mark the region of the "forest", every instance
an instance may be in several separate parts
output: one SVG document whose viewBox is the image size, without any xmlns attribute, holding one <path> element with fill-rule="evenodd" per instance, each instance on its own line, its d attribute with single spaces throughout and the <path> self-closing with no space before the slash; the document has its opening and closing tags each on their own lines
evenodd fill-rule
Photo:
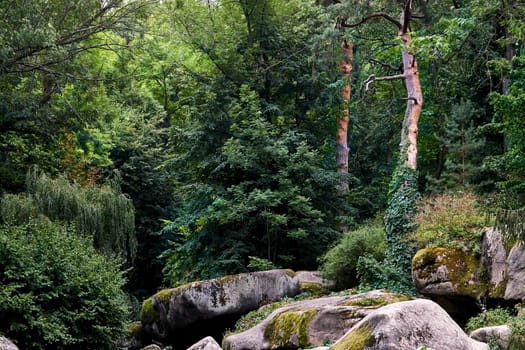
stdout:
<svg viewBox="0 0 525 350">
<path fill-rule="evenodd" d="M 426 245 L 467 245 L 479 235 L 480 226 L 503 226 L 514 239 L 525 240 L 525 52 L 521 49 L 525 30 L 525 3 L 521 0 L 25 0 L 0 2 L 0 334 L 15 340 L 21 349 L 113 349 L 128 322 L 135 319 L 141 302 L 161 288 L 238 273 L 271 269 L 320 270 L 341 287 L 384 288 L 413 295 L 410 263 L 416 250 Z"/>
</svg>

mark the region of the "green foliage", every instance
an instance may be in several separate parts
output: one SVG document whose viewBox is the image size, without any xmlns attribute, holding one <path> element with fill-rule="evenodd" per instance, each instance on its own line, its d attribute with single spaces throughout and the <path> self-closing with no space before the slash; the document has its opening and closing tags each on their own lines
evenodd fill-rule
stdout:
<svg viewBox="0 0 525 350">
<path fill-rule="evenodd" d="M 136 239 L 134 233 L 134 210 L 131 201 L 121 193 L 117 186 L 100 186 L 90 185 L 83 187 L 68 181 L 63 177 L 51 178 L 36 169 L 28 173 L 27 180 L 28 192 L 17 195 L 7 195 L 2 198 L 2 206 L 0 212 L 0 217 L 4 223 L 21 224 L 28 222 L 32 218 L 43 216 L 54 221 L 72 222 L 79 233 L 90 235 L 96 248 L 108 255 L 117 255 L 131 263 L 136 253 Z"/>
<path fill-rule="evenodd" d="M 523 309 L 519 306 L 513 311 L 499 306 L 493 309 L 485 310 L 479 314 L 470 318 L 467 323 L 466 330 L 469 333 L 479 328 L 502 325 L 508 325 L 511 330 L 511 334 L 509 350 L 520 350 L 524 349 L 525 339 L 525 317 L 523 313 Z M 499 350 L 499 347 L 494 348 Z"/>
<path fill-rule="evenodd" d="M 377 260 L 383 260 L 385 251 L 385 240 L 383 227 L 381 222 L 376 221 L 362 226 L 355 230 L 345 233 L 339 242 L 324 255 L 320 260 L 322 273 L 324 278 L 335 281 L 338 288 L 342 289 L 356 286 L 358 283 L 357 268 L 357 264 L 360 257 L 366 254 Z"/>
<path fill-rule="evenodd" d="M 503 325 L 508 323 L 512 316 L 512 313 L 507 309 L 500 307 L 496 307 L 496 308 L 484 311 L 476 316 L 471 317 L 468 321 L 466 327 L 466 331 L 469 333 L 477 329 L 484 327 Z"/>
<path fill-rule="evenodd" d="M 417 189 L 417 175 L 416 171 L 407 167 L 404 163 L 404 159 L 401 157 L 398 167 L 394 172 L 390 185 L 388 202 L 384 220 L 385 224 L 386 247 L 385 274 L 382 279 L 387 284 L 384 286 L 390 288 L 389 284 L 400 285 L 400 292 L 410 293 L 413 288 L 411 277 L 411 263 L 412 257 L 415 251 L 410 241 L 409 235 L 415 228 L 414 217 L 416 213 L 416 202 L 419 197 L 419 193 Z"/>
<path fill-rule="evenodd" d="M 249 256 L 249 263 L 246 267 L 251 271 L 263 271 L 275 269 L 277 268 L 272 262 L 268 260 L 263 258 L 259 258 L 255 256 Z"/>
<path fill-rule="evenodd" d="M 93 249 L 91 240 L 79 235 L 73 227 L 44 221 L 32 221 L 18 226 L 8 225 L 0 226 L 0 328 L 3 334 L 14 341 L 22 349 L 115 349 L 113 342 L 122 334 L 128 313 L 125 295 L 122 290 L 125 282 L 119 264 L 114 260 L 103 257 Z"/>
<path fill-rule="evenodd" d="M 480 247 L 482 231 L 483 227 L 490 225 L 488 214 L 482 212 L 477 202 L 476 196 L 471 192 L 446 193 L 425 198 L 419 201 L 417 205 L 418 212 L 415 217 L 417 228 L 411 236 L 416 243 L 417 248 L 430 247 L 447 247 L 457 249 L 465 248 L 468 249 L 476 254 L 480 254 Z"/>
</svg>

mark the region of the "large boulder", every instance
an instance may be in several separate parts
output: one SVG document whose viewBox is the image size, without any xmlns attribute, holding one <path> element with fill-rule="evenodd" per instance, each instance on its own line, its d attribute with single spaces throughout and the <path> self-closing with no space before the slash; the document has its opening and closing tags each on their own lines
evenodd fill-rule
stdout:
<svg viewBox="0 0 525 350">
<path fill-rule="evenodd" d="M 2 336 L 0 336 L 0 350 L 18 350 L 18 347 L 8 339 Z"/>
<path fill-rule="evenodd" d="M 423 346 L 434 349 L 461 350 L 489 350 L 488 345 L 469 338 L 444 310 L 437 304 L 429 300 L 420 299 L 416 300 L 401 302 L 385 306 L 369 314 L 354 326 L 337 342 L 329 350 L 362 350 L 367 349 L 382 350 L 405 349 L 416 349 Z"/>
<path fill-rule="evenodd" d="M 256 309 L 263 304 L 274 301 L 286 296 L 293 296 L 299 293 L 299 283 L 292 270 L 272 270 L 228 276 L 221 278 L 190 283 L 173 289 L 165 289 L 144 301 L 141 311 L 141 320 L 144 332 L 154 339 L 174 343 L 180 346 L 188 346 L 205 336 L 209 335 L 218 337 L 225 328 L 233 325 L 234 321 L 243 314 Z"/>
<path fill-rule="evenodd" d="M 525 247 L 521 244 L 517 244 L 511 249 L 507 259 L 507 281 L 504 294 L 504 299 L 509 300 L 520 300 L 525 297 Z"/>
<path fill-rule="evenodd" d="M 478 304 L 479 299 L 507 301 L 521 301 L 525 296 L 525 249 L 520 243 L 512 247 L 506 246 L 500 232 L 493 228 L 487 228 L 484 232 L 481 244 L 481 252 L 474 252 L 456 249 L 439 247 L 423 249 L 417 252 L 412 261 L 412 273 L 415 285 L 419 293 L 437 302 L 449 312 L 457 320 L 461 322 L 479 311 Z"/>
<path fill-rule="evenodd" d="M 410 299 L 405 296 L 387 293 L 383 291 L 372 291 L 364 294 L 349 296 L 334 296 L 296 302 L 283 307 L 276 310 L 263 321 L 254 327 L 244 332 L 227 336 L 223 342 L 223 349 L 228 350 L 259 350 L 289 348 L 304 348 L 322 345 L 335 342 L 345 334 L 347 330 L 368 314 L 382 306 L 391 303 Z"/>
</svg>

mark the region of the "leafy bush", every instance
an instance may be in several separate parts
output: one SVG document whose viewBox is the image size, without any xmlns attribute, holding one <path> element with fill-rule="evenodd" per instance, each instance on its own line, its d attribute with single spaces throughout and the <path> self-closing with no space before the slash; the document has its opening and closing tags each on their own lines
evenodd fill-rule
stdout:
<svg viewBox="0 0 525 350">
<path fill-rule="evenodd" d="M 495 326 L 507 324 L 509 320 L 512 316 L 511 312 L 507 309 L 499 307 L 484 311 L 477 315 L 470 318 L 467 323 L 466 327 L 466 331 L 469 333 L 477 329 L 484 327 Z"/>
<path fill-rule="evenodd" d="M 517 307 L 518 311 L 516 316 L 511 310 L 499 307 L 484 311 L 476 316 L 470 318 L 467 323 L 466 330 L 469 333 L 477 329 L 484 327 L 503 325 L 505 324 L 509 326 L 511 330 L 511 340 L 509 350 L 521 350 L 525 349 L 525 316 L 524 311 L 521 307 Z M 499 350 L 499 347 L 494 348 Z"/>
<path fill-rule="evenodd" d="M 413 238 L 419 247 L 438 246 L 456 248 L 460 248 L 465 247 L 475 252 L 479 252 L 479 243 L 482 233 L 481 229 L 489 223 L 486 215 L 476 207 L 476 200 L 475 195 L 470 192 L 460 192 L 453 194 L 443 194 L 423 199 L 418 204 L 418 212 L 415 218 L 416 224 L 419 226 L 413 235 Z"/>
<path fill-rule="evenodd" d="M 347 233 L 341 238 L 340 242 L 326 253 L 321 259 L 323 277 L 335 281 L 338 288 L 346 288 L 356 286 L 358 283 L 357 272 L 356 268 L 359 257 L 367 254 L 377 259 L 383 259 L 385 250 L 385 242 L 384 231 L 380 222 L 373 222 L 375 223 L 365 225 L 358 229 Z"/>
<path fill-rule="evenodd" d="M 128 314 L 125 295 L 122 291 L 125 281 L 116 261 L 107 259 L 95 251 L 90 241 L 80 236 L 73 228 L 46 221 L 38 222 L 32 221 L 27 224 L 18 226 L 8 225 L 0 227 L 0 329 L 3 334 L 14 341 L 21 349 L 114 349 L 113 340 L 120 336 Z"/>
</svg>

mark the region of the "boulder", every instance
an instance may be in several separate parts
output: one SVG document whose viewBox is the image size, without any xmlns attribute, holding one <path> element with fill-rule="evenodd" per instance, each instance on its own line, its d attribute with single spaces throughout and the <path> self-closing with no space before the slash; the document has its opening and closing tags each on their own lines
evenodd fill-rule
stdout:
<svg viewBox="0 0 525 350">
<path fill-rule="evenodd" d="M 385 306 L 371 313 L 351 328 L 341 339 L 331 346 L 329 350 L 361 350 L 368 349 L 381 350 L 404 349 L 416 349 L 423 346 L 434 349 L 461 350 L 489 350 L 488 345 L 469 338 L 444 310 L 436 303 L 429 300 L 420 299 L 416 300 L 400 302 Z"/>
<path fill-rule="evenodd" d="M 155 340 L 174 342 L 180 347 L 188 346 L 205 336 L 211 335 L 217 338 L 227 327 L 231 327 L 240 315 L 256 309 L 262 305 L 279 299 L 286 296 L 293 296 L 299 294 L 299 283 L 292 270 L 272 270 L 228 276 L 221 278 L 190 283 L 176 288 L 163 290 L 143 302 L 141 313 L 141 320 L 144 332 Z"/>
<path fill-rule="evenodd" d="M 504 295 L 504 299 L 509 300 L 521 300 L 525 295 L 525 247 L 521 244 L 517 244 L 511 249 L 507 259 L 507 281 Z"/>
<path fill-rule="evenodd" d="M 295 277 L 298 281 L 301 292 L 308 292 L 314 295 L 321 294 L 333 289 L 335 285 L 335 282 L 323 279 L 319 271 L 299 271 L 295 273 Z"/>
<path fill-rule="evenodd" d="M 486 327 L 475 330 L 470 335 L 471 338 L 492 345 L 496 345 L 498 350 L 505 350 L 509 349 L 511 341 L 511 330 L 509 326 L 505 325 L 498 326 Z"/>
<path fill-rule="evenodd" d="M 476 302 L 481 299 L 499 299 L 507 301 L 521 301 L 525 296 L 525 247 L 519 244 L 511 248 L 506 246 L 499 230 L 492 228 L 485 228 L 481 244 L 481 252 L 477 254 L 468 251 L 449 248 L 426 248 L 417 252 L 412 261 L 412 273 L 415 285 L 419 293 L 437 302 L 456 318 L 462 319 L 456 315 L 462 313 L 469 316 L 479 311 Z"/>
<path fill-rule="evenodd" d="M 0 350 L 18 350 L 18 347 L 8 339 L 2 336 L 0 336 Z"/>
<path fill-rule="evenodd" d="M 211 337 L 206 337 L 190 347 L 186 350 L 222 350 L 219 344 Z"/>
<path fill-rule="evenodd" d="M 289 348 L 303 348 L 319 346 L 337 341 L 342 335 L 356 323 L 371 312 L 386 304 L 411 299 L 405 296 L 393 294 L 378 290 L 358 295 L 348 296 L 334 296 L 296 302 L 285 306 L 274 311 L 263 321 L 254 327 L 244 332 L 230 335 L 224 339 L 222 347 L 226 350 L 255 350 Z"/>
<path fill-rule="evenodd" d="M 496 228 L 487 228 L 483 236 L 481 248 L 481 262 L 485 269 L 487 274 L 488 292 L 488 297 L 499 298 L 503 297 L 503 293 L 506 282 L 507 270 L 507 254 L 501 233 Z"/>
<path fill-rule="evenodd" d="M 419 292 L 424 295 L 432 295 L 436 296 L 449 295 L 460 295 L 478 298 L 486 293 L 486 283 L 480 280 L 480 261 L 470 253 L 457 249 L 437 247 L 423 249 L 417 252 L 412 261 L 412 273 L 415 285 Z"/>
</svg>

